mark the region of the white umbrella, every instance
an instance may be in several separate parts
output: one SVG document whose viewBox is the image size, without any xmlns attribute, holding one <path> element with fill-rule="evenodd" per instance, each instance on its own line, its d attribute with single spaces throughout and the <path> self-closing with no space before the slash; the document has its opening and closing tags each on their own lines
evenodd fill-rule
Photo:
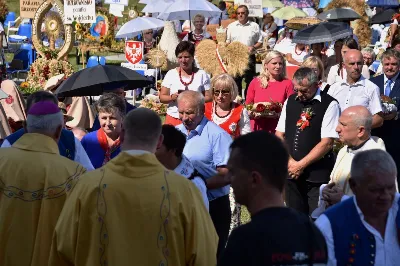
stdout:
<svg viewBox="0 0 400 266">
<path fill-rule="evenodd" d="M 191 20 L 196 14 L 200 14 L 206 17 L 214 17 L 219 15 L 223 12 L 220 9 L 211 3 L 205 0 L 178 0 L 168 7 L 163 13 L 157 17 L 164 20 Z"/>
<path fill-rule="evenodd" d="M 147 4 L 151 1 L 149 0 L 141 0 L 137 3 L 142 4 Z"/>
<path fill-rule="evenodd" d="M 138 17 L 124 24 L 120 29 L 116 35 L 116 38 L 132 38 L 140 34 L 142 31 L 152 29 L 158 29 L 164 27 L 164 21 L 161 20 L 156 18 L 150 17 Z"/>
<path fill-rule="evenodd" d="M 160 13 L 162 12 L 175 2 L 175 0 L 143 0 L 147 2 L 147 5 L 143 8 L 142 12 L 145 13 Z"/>
</svg>

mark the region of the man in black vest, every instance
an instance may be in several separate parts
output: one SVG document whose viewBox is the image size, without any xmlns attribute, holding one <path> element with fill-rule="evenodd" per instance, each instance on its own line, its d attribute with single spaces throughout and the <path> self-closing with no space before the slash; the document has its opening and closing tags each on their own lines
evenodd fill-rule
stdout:
<svg viewBox="0 0 400 266">
<path fill-rule="evenodd" d="M 312 69 L 308 68 L 300 68 L 294 73 L 293 80 L 295 94 L 291 95 L 285 103 L 276 129 L 276 135 L 285 142 L 289 150 L 290 158 L 288 165 L 289 175 L 289 179 L 286 188 L 286 204 L 290 207 L 302 212 L 309 214 L 317 207 L 320 184 L 328 183 L 330 179 L 330 173 L 334 165 L 334 159 L 332 153 L 333 140 L 338 137 L 335 130 L 337 125 L 340 114 L 340 109 L 337 101 L 326 93 L 322 94 L 318 85 L 318 77 Z"/>
<path fill-rule="evenodd" d="M 283 198 L 283 192 L 288 174 L 287 164 L 289 159 L 289 155 L 283 143 L 276 137 L 264 131 L 256 131 L 235 139 L 231 146 L 231 152 L 228 164 L 229 174 L 236 201 L 242 205 L 246 206 L 251 215 L 251 222 L 234 229 L 230 235 L 227 246 L 218 262 L 218 266 L 242 266 L 279 265 L 326 265 L 328 252 L 323 236 L 317 229 L 308 216 L 285 206 Z"/>
<path fill-rule="evenodd" d="M 378 76 L 370 79 L 370 81 L 377 85 L 380 90 L 380 94 L 387 96 L 396 101 L 397 111 L 389 112 L 383 115 L 384 121 L 383 126 L 375 129 L 372 131 L 372 135 L 382 138 L 385 144 L 387 151 L 393 158 L 398 169 L 400 169 L 400 143 L 399 139 L 400 127 L 400 120 L 398 120 L 398 112 L 400 109 L 400 53 L 393 49 L 391 49 L 384 52 L 381 60 L 384 74 Z M 400 175 L 398 175 L 398 183 L 400 183 Z"/>
</svg>

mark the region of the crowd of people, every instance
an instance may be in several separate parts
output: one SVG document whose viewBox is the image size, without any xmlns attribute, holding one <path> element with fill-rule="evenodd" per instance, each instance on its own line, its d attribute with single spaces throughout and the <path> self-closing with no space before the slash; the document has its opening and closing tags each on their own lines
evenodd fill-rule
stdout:
<svg viewBox="0 0 400 266">
<path fill-rule="evenodd" d="M 2 142 L 0 153 L 0 265 L 13 265 L 193 265 L 399 265 L 400 196 L 398 192 L 400 156 L 397 134 L 400 129 L 398 114 L 400 91 L 400 39 L 393 39 L 392 44 L 381 56 L 381 70 L 372 74 L 370 67 L 376 56 L 371 49 L 361 49 L 353 37 L 335 41 L 333 45 L 334 54 L 328 57 L 324 44 L 303 45 L 294 43 L 292 51 L 269 50 L 264 56 L 259 75 L 255 69 L 255 51 L 262 46 L 263 38 L 276 38 L 278 43 L 287 42 L 279 37 L 270 15 L 265 16 L 263 28 L 249 20 L 247 6 L 239 6 L 236 12 L 238 20 L 227 27 L 227 42 L 239 41 L 248 47 L 250 65 L 242 77 L 233 77 L 226 73 L 212 77 L 196 64 L 195 51 L 198 42 L 209 37 L 201 32 L 205 17 L 194 16 L 195 30 L 177 46 L 175 52 L 179 65 L 165 73 L 159 94 L 160 101 L 168 105 L 164 125 L 158 114 L 146 108 L 137 108 L 125 100 L 125 87 L 108 85 L 96 103 L 96 115 L 92 114 L 86 97 L 76 97 L 71 101 L 78 102 L 81 110 L 72 117 L 67 114 L 66 98 L 56 98 L 53 93 L 59 84 L 32 94 L 25 101 L 13 81 L 3 81 L 1 87 L 10 97 L 1 100 Z M 291 79 L 286 76 L 288 64 L 298 66 Z M 87 125 L 86 119 L 92 121 L 90 126 L 67 126 L 75 119 Z M 275 109 L 264 115 L 265 107 L 274 105 Z M 251 220 L 243 220 L 242 212 L 250 213 Z M 385 106 L 389 103 L 397 107 L 390 110 Z"/>
</svg>

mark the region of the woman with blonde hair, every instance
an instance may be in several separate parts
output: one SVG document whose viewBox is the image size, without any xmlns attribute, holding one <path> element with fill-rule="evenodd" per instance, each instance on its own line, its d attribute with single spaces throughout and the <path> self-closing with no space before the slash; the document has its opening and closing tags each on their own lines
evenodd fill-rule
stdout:
<svg viewBox="0 0 400 266">
<path fill-rule="evenodd" d="M 292 82 L 286 78 L 286 66 L 284 57 L 279 51 L 269 51 L 263 60 L 260 75 L 252 80 L 249 86 L 248 93 L 246 99 L 246 105 L 252 104 L 256 105 L 260 103 L 278 103 L 283 105 L 287 98 L 294 93 Z M 251 123 L 251 130 L 264 130 L 270 133 L 274 133 L 278 122 L 280 111 L 278 115 L 258 116 L 254 116 L 252 112 L 250 115 Z"/>
<path fill-rule="evenodd" d="M 235 81 L 229 74 L 222 74 L 214 77 L 211 81 L 211 86 L 210 93 L 213 97 L 213 101 L 205 103 L 205 116 L 211 121 L 218 125 L 234 138 L 247 133 L 251 132 L 250 121 L 246 108 L 242 105 L 234 102 L 238 94 L 238 89 Z"/>
<path fill-rule="evenodd" d="M 324 83 L 325 75 L 324 65 L 323 62 L 318 57 L 314 56 L 310 56 L 302 63 L 301 68 L 303 67 L 307 67 L 312 69 L 317 75 L 320 81 L 319 83 L 319 87 L 321 90 L 322 92 L 325 88 L 329 89 L 329 85 L 325 82 Z"/>
</svg>

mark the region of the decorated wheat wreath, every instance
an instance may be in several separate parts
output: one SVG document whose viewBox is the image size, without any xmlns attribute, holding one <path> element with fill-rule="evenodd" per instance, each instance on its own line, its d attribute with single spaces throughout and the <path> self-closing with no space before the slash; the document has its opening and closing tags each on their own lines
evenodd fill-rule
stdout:
<svg viewBox="0 0 400 266">
<path fill-rule="evenodd" d="M 155 68 L 160 68 L 164 70 L 167 70 L 167 56 L 165 52 L 160 49 L 159 44 L 157 47 L 150 50 L 147 55 L 148 60 L 147 61 L 148 64 Z"/>
<path fill-rule="evenodd" d="M 243 75 L 248 66 L 249 55 L 247 46 L 239 42 L 233 42 L 229 44 L 226 43 L 226 29 L 221 27 L 217 29 L 217 44 L 212 40 L 202 40 L 196 48 L 196 58 L 201 68 L 203 68 L 207 73 L 211 73 L 212 77 L 220 74 L 227 73 L 232 76 L 238 76 Z"/>
</svg>

